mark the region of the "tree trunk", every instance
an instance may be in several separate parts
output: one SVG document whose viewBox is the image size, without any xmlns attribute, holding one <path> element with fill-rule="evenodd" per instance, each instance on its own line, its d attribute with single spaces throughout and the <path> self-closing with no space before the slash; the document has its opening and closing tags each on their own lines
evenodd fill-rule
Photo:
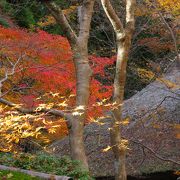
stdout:
<svg viewBox="0 0 180 180">
<path fill-rule="evenodd" d="M 76 107 L 77 111 L 79 114 L 73 116 L 70 125 L 71 123 L 69 130 L 70 141 L 71 153 L 72 159 L 81 161 L 82 162 L 84 167 L 88 170 L 88 163 L 85 151 L 83 136 L 84 131 L 84 127 L 86 116 L 87 109 L 90 91 L 89 92 L 90 80 L 92 73 L 92 71 L 89 65 L 88 60 L 88 55 L 87 51 L 86 46 L 81 40 L 78 45 L 79 45 L 79 50 L 75 53 L 74 60 L 76 71 Z"/>
<path fill-rule="evenodd" d="M 120 125 L 122 121 L 122 107 L 124 96 L 124 91 L 126 79 L 126 69 L 128 58 L 129 51 L 131 44 L 131 40 L 134 29 L 134 25 L 135 21 L 134 18 L 135 4 L 135 0 L 126 0 L 126 23 L 124 28 L 123 24 L 120 18 L 118 17 L 109 0 L 101 0 L 102 5 L 106 14 L 110 21 L 113 27 L 116 34 L 117 42 L 117 54 L 116 69 L 115 76 L 114 85 L 113 104 L 115 104 L 115 106 L 112 111 L 112 121 L 110 133 L 111 143 L 115 158 L 115 179 L 118 180 L 127 180 L 126 165 L 125 165 L 127 146 L 127 141 L 123 139 L 122 138 L 121 136 Z"/>
<path fill-rule="evenodd" d="M 121 138 L 120 124 L 122 121 L 122 107 L 124 96 L 124 91 L 126 80 L 126 70 L 128 57 L 131 41 L 131 37 L 121 34 L 117 34 L 118 35 L 116 36 L 121 38 L 117 39 L 117 47 L 118 51 L 117 53 L 116 70 L 114 84 L 114 89 L 113 102 L 116 103 L 117 107 L 112 110 L 112 127 L 110 132 L 111 144 L 114 153 L 115 159 L 115 179 L 118 180 L 126 180 L 127 178 L 126 167 L 125 163 L 127 147 L 127 141 Z"/>
<path fill-rule="evenodd" d="M 84 0 L 79 8 L 78 12 L 79 20 L 79 31 L 78 36 L 73 30 L 68 21 L 63 13 L 62 9 L 55 4 L 50 1 L 45 1 L 46 6 L 54 17 L 59 25 L 61 26 L 69 41 L 71 45 L 74 56 L 73 60 L 74 60 L 75 69 L 76 75 L 76 106 L 75 110 L 80 114 L 73 115 L 73 112 L 70 116 L 68 125 L 69 131 L 70 140 L 71 152 L 72 159 L 77 160 L 81 162 L 83 167 L 89 171 L 87 158 L 85 152 L 83 136 L 85 119 L 86 119 L 86 115 L 89 97 L 90 90 L 89 88 L 92 71 L 89 65 L 88 56 L 88 43 L 89 35 L 91 20 L 93 12 L 94 2 L 96 0 Z"/>
</svg>

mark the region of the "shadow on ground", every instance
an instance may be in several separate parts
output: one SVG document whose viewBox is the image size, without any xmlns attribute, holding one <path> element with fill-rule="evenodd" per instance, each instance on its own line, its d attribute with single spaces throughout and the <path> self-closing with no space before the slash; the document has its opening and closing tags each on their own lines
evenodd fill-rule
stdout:
<svg viewBox="0 0 180 180">
<path fill-rule="evenodd" d="M 178 176 L 179 175 L 175 175 L 173 171 L 168 171 L 164 172 L 160 172 L 148 174 L 146 174 L 139 176 L 128 176 L 127 180 L 177 180 Z M 112 177 L 97 177 L 96 180 L 115 180 L 115 178 L 111 176 Z"/>
</svg>

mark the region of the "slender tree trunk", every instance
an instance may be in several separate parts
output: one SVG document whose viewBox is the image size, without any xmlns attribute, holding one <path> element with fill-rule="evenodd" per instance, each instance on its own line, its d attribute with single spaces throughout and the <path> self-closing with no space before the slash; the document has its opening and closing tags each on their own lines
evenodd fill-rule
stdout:
<svg viewBox="0 0 180 180">
<path fill-rule="evenodd" d="M 89 65 L 88 60 L 88 55 L 86 45 L 84 42 L 80 41 L 78 42 L 79 50 L 75 53 L 74 60 L 76 71 L 76 109 L 78 109 L 78 114 L 72 117 L 71 124 L 70 128 L 69 129 L 70 142 L 71 150 L 71 155 L 73 159 L 78 160 L 82 162 L 84 167 L 88 170 L 88 163 L 85 151 L 83 135 L 84 131 L 84 127 L 86 116 L 86 114 L 88 103 L 90 91 L 89 92 L 90 80 L 92 73 L 92 71 Z"/>
<path fill-rule="evenodd" d="M 127 145 L 127 141 L 123 139 L 122 139 L 121 135 L 120 124 L 122 121 L 122 107 L 124 96 L 124 91 L 126 80 L 126 69 L 127 65 L 128 57 L 131 41 L 131 37 L 121 34 L 117 34 L 117 37 L 122 37 L 118 39 L 117 40 L 117 53 L 116 70 L 114 84 L 114 89 L 113 102 L 117 104 L 117 107 L 113 109 L 112 114 L 113 115 L 112 122 L 112 127 L 110 132 L 111 144 L 114 153 L 115 159 L 115 179 L 118 180 L 125 180 L 127 179 L 126 166 L 126 159 Z"/>
<path fill-rule="evenodd" d="M 135 5 L 136 4 L 135 0 L 126 0 L 126 23 L 124 28 L 121 20 L 117 15 L 112 6 L 109 0 L 101 0 L 102 5 L 106 14 L 110 21 L 113 27 L 116 34 L 117 42 L 117 53 L 116 70 L 115 75 L 114 86 L 113 103 L 116 105 L 112 111 L 112 121 L 110 133 L 111 145 L 114 153 L 115 159 L 115 179 L 118 180 L 127 180 L 126 165 L 127 140 L 122 139 L 121 134 L 120 125 L 122 121 L 122 106 L 124 98 L 124 91 L 126 80 L 126 70 L 128 58 L 128 56 L 131 44 L 132 35 L 134 31 L 134 27 L 135 21 L 134 17 Z"/>
<path fill-rule="evenodd" d="M 46 6 L 54 17 L 58 23 L 62 28 L 71 45 L 74 56 L 73 60 L 74 60 L 75 69 L 76 75 L 76 107 L 78 114 L 75 115 L 71 114 L 69 120 L 68 126 L 69 130 L 70 141 L 71 151 L 71 155 L 72 159 L 77 160 L 81 162 L 83 167 L 87 170 L 89 170 L 88 163 L 85 151 L 84 144 L 83 136 L 85 119 L 86 119 L 86 115 L 88 103 L 90 90 L 90 80 L 92 73 L 92 71 L 89 65 L 88 54 L 88 43 L 89 35 L 91 20 L 93 12 L 94 2 L 96 0 L 83 0 L 82 5 L 78 8 L 79 24 L 79 29 L 78 36 L 73 30 L 68 21 L 63 13 L 62 9 L 55 4 L 49 1 L 45 1 Z"/>
</svg>

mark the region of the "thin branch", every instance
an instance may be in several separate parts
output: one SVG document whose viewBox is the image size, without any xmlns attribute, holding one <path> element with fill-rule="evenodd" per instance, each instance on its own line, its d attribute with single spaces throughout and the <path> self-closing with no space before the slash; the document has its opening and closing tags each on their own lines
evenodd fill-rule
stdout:
<svg viewBox="0 0 180 180">
<path fill-rule="evenodd" d="M 158 154 L 151 148 L 141 143 L 141 142 L 130 139 L 129 141 L 130 141 L 141 146 L 142 147 L 143 147 L 149 151 L 157 158 L 164 161 L 172 162 L 172 163 L 180 165 L 180 162 L 178 162 L 172 159 L 166 158 L 163 157 Z"/>
<path fill-rule="evenodd" d="M 16 104 L 2 98 L 0 98 L 0 103 L 1 103 L 8 106 L 13 108 L 18 111 L 24 114 L 42 113 L 44 113 L 51 114 L 56 116 L 60 116 L 69 120 L 70 118 L 70 114 L 64 112 L 60 110 L 54 109 L 49 109 L 43 108 L 40 110 L 35 109 L 37 108 L 29 108 L 29 109 L 21 107 L 20 105 Z"/>
<path fill-rule="evenodd" d="M 77 36 L 76 34 L 70 25 L 61 8 L 57 6 L 54 2 L 48 1 L 43 1 L 47 8 L 56 20 L 59 25 L 60 25 L 64 32 L 65 34 L 66 32 L 66 36 L 72 45 L 75 45 L 77 41 Z"/>
<path fill-rule="evenodd" d="M 180 66 L 180 57 L 178 49 L 177 41 L 174 33 L 172 29 L 168 23 L 165 19 L 161 11 L 159 10 L 158 9 L 157 4 L 156 6 L 156 1 L 153 2 L 155 3 L 151 5 L 156 9 L 159 16 L 161 20 L 167 28 L 170 33 L 171 36 L 174 44 L 174 48 L 177 56 L 177 65 Z"/>
<path fill-rule="evenodd" d="M 108 18 L 110 21 L 115 31 L 115 32 L 119 33 L 123 33 L 124 30 L 123 25 L 120 19 L 113 8 L 109 0 L 101 0 L 102 5 L 104 10 L 108 17 Z"/>
<path fill-rule="evenodd" d="M 15 70 L 18 64 L 23 57 L 24 56 L 19 57 L 17 61 L 16 61 L 14 65 L 11 61 L 12 68 L 10 72 L 7 71 L 9 70 L 6 70 L 5 75 L 5 77 L 4 78 L 0 80 L 0 84 L 4 83 L 8 78 L 10 76 L 14 74 L 15 72 Z"/>
<path fill-rule="evenodd" d="M 162 105 L 165 100 L 166 102 L 166 99 L 170 98 L 178 100 L 180 100 L 180 98 L 169 96 L 167 96 L 163 98 L 159 104 L 155 107 L 150 109 L 143 114 L 137 117 L 137 119 L 139 119 L 143 118 L 147 116 L 149 116 L 149 114 L 155 111 L 157 111 L 158 108 Z M 129 129 L 136 125 L 136 124 L 142 122 L 138 120 L 134 121 L 133 123 L 128 126 L 128 130 Z"/>
<path fill-rule="evenodd" d="M 165 19 L 160 11 L 158 11 L 158 13 L 160 17 L 160 18 L 165 25 L 169 31 L 172 38 L 174 44 L 174 48 L 177 56 L 177 60 L 180 66 L 180 56 L 178 50 L 177 42 L 176 38 L 172 29 L 169 25 L 167 21 Z"/>
</svg>

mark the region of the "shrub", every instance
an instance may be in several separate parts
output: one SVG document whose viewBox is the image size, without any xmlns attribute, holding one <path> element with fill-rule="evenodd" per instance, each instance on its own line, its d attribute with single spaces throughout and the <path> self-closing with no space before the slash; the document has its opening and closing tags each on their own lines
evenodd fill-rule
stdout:
<svg viewBox="0 0 180 180">
<path fill-rule="evenodd" d="M 34 155 L 26 153 L 14 154 L 15 155 L 8 153 L 0 153 L 0 164 L 17 167 L 20 168 L 29 170 L 33 170 L 41 172 L 50 173 L 58 175 L 64 175 L 80 180 L 88 180 L 92 179 L 88 173 L 88 172 L 82 169 L 79 162 L 71 160 L 69 157 L 59 157 L 46 153 L 42 153 L 42 152 Z"/>
<path fill-rule="evenodd" d="M 0 17 L 0 25 L 1 25 L 7 28 L 8 26 L 9 28 L 9 26 L 8 22 L 4 19 Z"/>
</svg>

